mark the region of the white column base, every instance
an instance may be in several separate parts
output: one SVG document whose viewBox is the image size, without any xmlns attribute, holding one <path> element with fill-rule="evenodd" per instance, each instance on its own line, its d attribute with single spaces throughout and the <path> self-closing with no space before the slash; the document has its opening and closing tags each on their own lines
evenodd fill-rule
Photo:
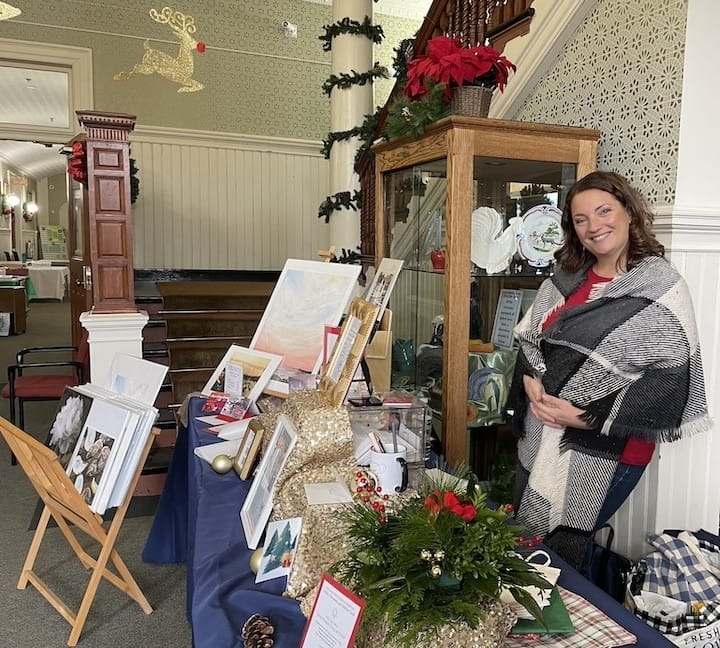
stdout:
<svg viewBox="0 0 720 648">
<path fill-rule="evenodd" d="M 123 313 L 95 314 L 91 312 L 85 312 L 81 314 L 79 319 L 81 324 L 88 332 L 91 382 L 101 387 L 110 388 L 110 370 L 115 354 L 124 354 L 142 358 L 142 331 L 149 318 L 147 311 L 140 311 L 135 313 Z"/>
</svg>

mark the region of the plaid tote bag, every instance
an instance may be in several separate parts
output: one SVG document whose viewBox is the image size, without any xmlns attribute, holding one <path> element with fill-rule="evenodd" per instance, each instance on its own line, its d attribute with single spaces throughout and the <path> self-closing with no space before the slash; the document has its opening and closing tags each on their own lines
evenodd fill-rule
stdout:
<svg viewBox="0 0 720 648">
<path fill-rule="evenodd" d="M 701 532 L 695 534 L 684 531 L 675 536 L 667 532 L 660 534 L 651 534 L 647 541 L 656 549 L 636 565 L 631 573 L 627 589 L 626 606 L 647 623 L 661 632 L 671 635 L 680 635 L 707 627 L 720 620 L 720 538 Z"/>
</svg>

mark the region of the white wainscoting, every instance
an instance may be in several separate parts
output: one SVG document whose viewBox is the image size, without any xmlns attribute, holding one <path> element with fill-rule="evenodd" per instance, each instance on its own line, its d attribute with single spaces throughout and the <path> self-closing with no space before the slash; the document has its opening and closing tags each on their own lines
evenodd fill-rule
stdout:
<svg viewBox="0 0 720 648">
<path fill-rule="evenodd" d="M 702 528 L 717 534 L 720 513 L 720 440 L 714 430 L 674 443 L 660 445 L 652 462 L 633 494 L 610 522 L 616 530 L 615 547 L 621 553 L 637 559 L 651 549 L 644 542 L 648 532 L 656 532 L 672 528 L 695 530 Z M 656 222 L 658 235 L 668 251 L 668 257 L 685 278 L 692 295 L 702 351 L 706 386 L 710 415 L 717 421 L 720 402 L 720 290 L 720 213 L 711 214 L 685 211 L 681 214 L 662 214 Z"/>
<path fill-rule="evenodd" d="M 287 258 L 317 259 L 317 250 L 329 246 L 330 228 L 317 214 L 318 207 L 328 194 L 328 162 L 320 153 L 321 142 L 295 141 L 220 133 L 190 131 L 139 126 L 131 135 L 131 154 L 139 169 L 140 195 L 133 208 L 134 264 L 136 268 L 280 270 Z"/>
</svg>

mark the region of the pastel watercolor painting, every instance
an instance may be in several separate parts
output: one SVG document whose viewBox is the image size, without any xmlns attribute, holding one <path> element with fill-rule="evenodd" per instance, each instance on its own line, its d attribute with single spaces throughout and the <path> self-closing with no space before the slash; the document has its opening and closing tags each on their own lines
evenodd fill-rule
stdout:
<svg viewBox="0 0 720 648">
<path fill-rule="evenodd" d="M 283 356 L 282 366 L 314 373 L 318 371 L 322 360 L 325 325 L 338 325 L 355 286 L 361 267 L 354 265 L 292 260 L 288 260 L 269 301 L 250 346 L 256 350 Z"/>
</svg>

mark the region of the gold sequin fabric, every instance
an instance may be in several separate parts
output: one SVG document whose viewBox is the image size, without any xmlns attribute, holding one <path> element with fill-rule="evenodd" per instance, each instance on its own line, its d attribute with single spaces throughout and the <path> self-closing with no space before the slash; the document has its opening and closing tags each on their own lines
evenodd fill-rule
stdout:
<svg viewBox="0 0 720 648">
<path fill-rule="evenodd" d="M 352 433 L 346 408 L 332 408 L 323 394 L 316 390 L 306 390 L 291 393 L 281 410 L 296 428 L 298 436 L 296 445 L 279 477 L 274 499 L 273 520 L 280 520 L 295 517 L 303 517 L 300 540 L 286 590 L 286 595 L 299 600 L 314 592 L 322 573 L 343 556 L 342 549 L 333 549 L 332 538 L 340 536 L 337 512 L 341 505 L 322 505 L 308 506 L 304 488 L 304 483 L 328 483 L 341 479 L 349 485 L 355 472 Z M 309 614 L 309 609 L 303 612 Z"/>
<path fill-rule="evenodd" d="M 517 618 L 508 606 L 497 600 L 488 599 L 478 604 L 483 610 L 484 619 L 475 630 L 465 623 L 448 624 L 438 631 L 438 634 L 430 634 L 415 644 L 415 648 L 503 648 L 506 644 L 505 639 Z M 386 638 L 386 629 L 382 627 L 363 628 L 356 644 L 356 648 L 376 648 L 380 645 L 384 648 L 399 648 L 398 642 Z"/>
</svg>

